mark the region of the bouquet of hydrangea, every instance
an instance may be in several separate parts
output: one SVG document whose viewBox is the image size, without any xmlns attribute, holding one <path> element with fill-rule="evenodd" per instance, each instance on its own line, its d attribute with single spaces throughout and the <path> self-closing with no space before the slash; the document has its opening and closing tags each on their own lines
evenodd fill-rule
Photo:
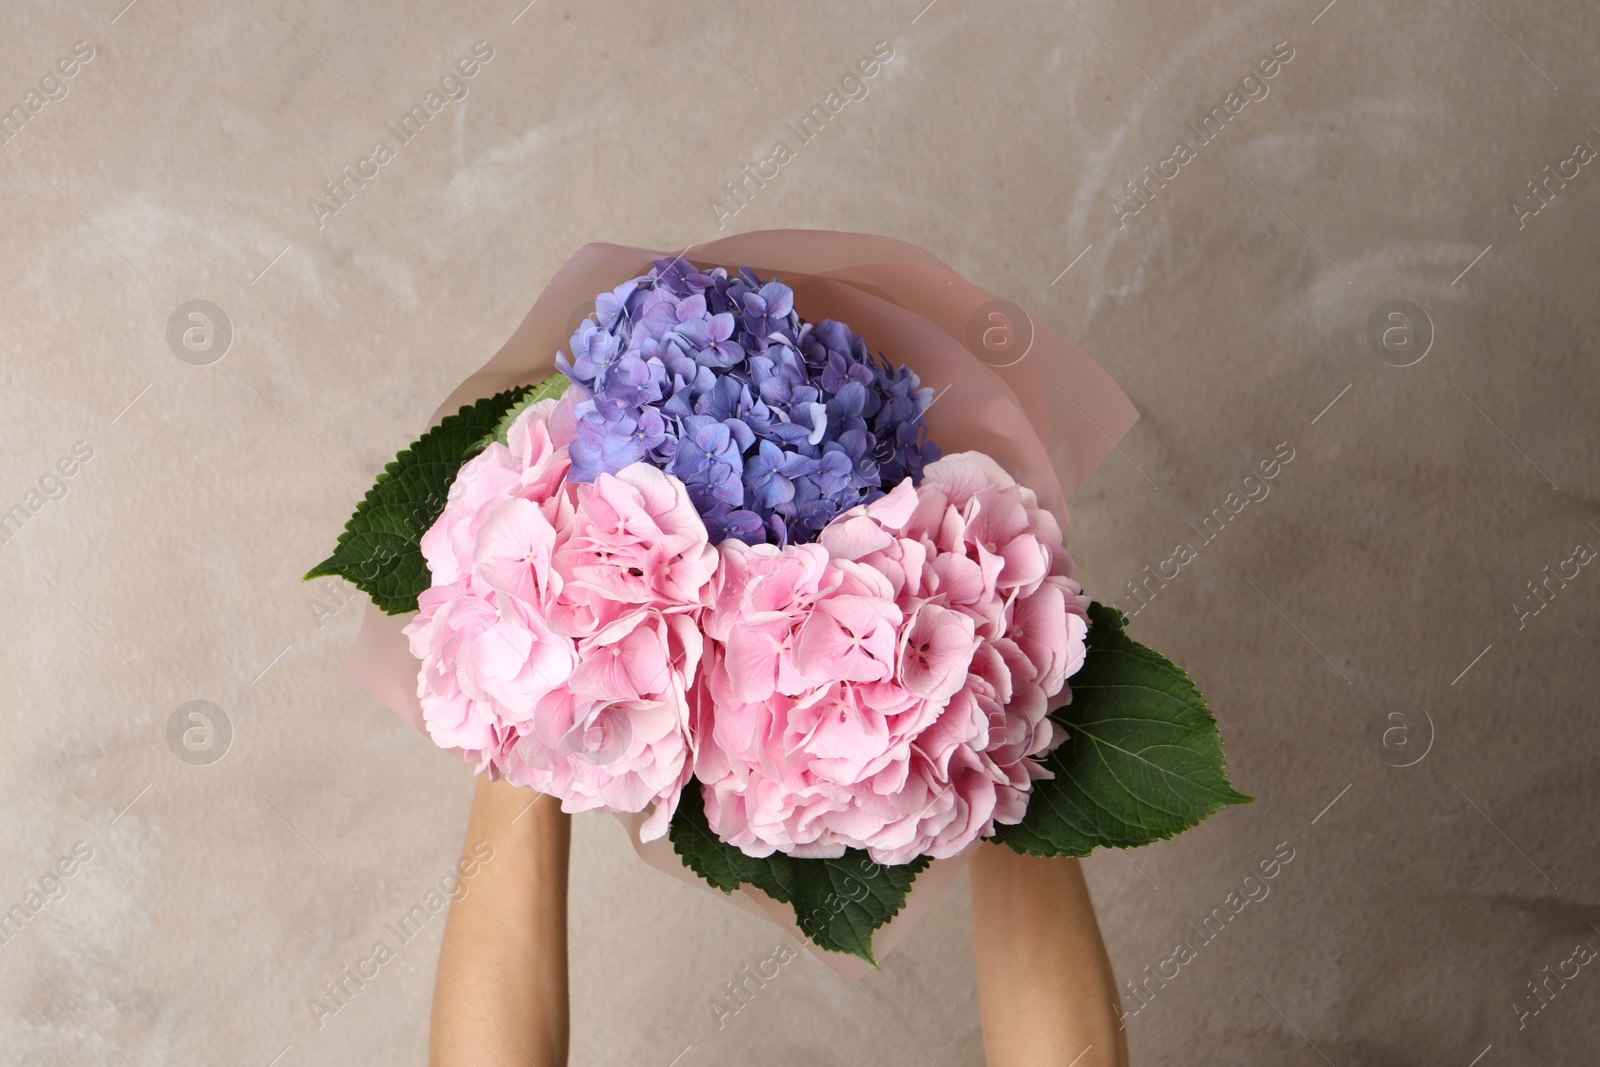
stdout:
<svg viewBox="0 0 1600 1067">
<path fill-rule="evenodd" d="M 443 420 L 391 463 L 353 516 L 334 554 L 306 577 L 343 574 L 388 614 L 401 615 L 414 696 L 404 707 L 440 747 L 459 750 L 478 770 L 560 798 L 564 810 L 631 814 L 640 844 L 662 839 L 709 885 L 792 907 L 798 928 L 817 946 L 875 962 L 872 933 L 902 911 L 916 875 L 987 837 L 1037 855 L 1077 855 L 1169 837 L 1240 797 L 1226 782 L 1216 724 L 1184 672 L 1124 635 L 1122 614 L 1091 602 L 1074 579 L 1056 483 L 1040 470 L 1043 442 L 1027 409 L 980 351 L 948 389 L 976 391 L 1025 415 L 1019 424 L 973 430 L 950 405 L 959 452 L 927 423 L 936 394 L 919 373 L 919 357 L 949 373 L 951 353 L 912 331 L 866 339 L 844 321 L 820 316 L 782 276 L 714 264 L 691 250 L 601 291 L 559 350 L 541 354 L 556 372 L 477 399 Z M 818 301 L 884 318 L 871 264 L 822 276 L 798 272 Z M 816 253 L 820 240 L 875 240 L 812 234 L 788 237 Z M 392 669 L 387 683 L 368 686 L 397 703 Z"/>
</svg>

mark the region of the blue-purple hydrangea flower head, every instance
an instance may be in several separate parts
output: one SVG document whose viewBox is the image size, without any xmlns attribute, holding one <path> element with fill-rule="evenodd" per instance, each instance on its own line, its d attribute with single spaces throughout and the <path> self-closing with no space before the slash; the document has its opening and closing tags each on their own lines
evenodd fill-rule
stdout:
<svg viewBox="0 0 1600 1067">
<path fill-rule="evenodd" d="M 681 259 L 658 261 L 650 272 L 598 296 L 594 317 L 582 322 L 556 364 L 577 390 L 578 437 L 570 446 L 571 480 L 587 482 L 637 462 L 646 461 L 684 481 L 714 544 L 731 537 L 746 543 L 805 543 L 813 540 L 832 517 L 878 497 L 907 477 L 920 484 L 923 467 L 941 456 L 938 447 L 926 439 L 923 415 L 934 397 L 911 370 L 870 354 L 863 339 L 842 322 L 807 323 L 795 311 L 793 290 L 776 280 L 764 282 L 748 268 L 733 276 L 720 267 L 705 273 Z"/>
</svg>

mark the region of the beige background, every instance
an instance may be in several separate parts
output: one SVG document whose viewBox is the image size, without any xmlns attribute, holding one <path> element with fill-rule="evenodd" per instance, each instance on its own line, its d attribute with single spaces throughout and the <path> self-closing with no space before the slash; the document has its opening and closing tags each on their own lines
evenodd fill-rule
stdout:
<svg viewBox="0 0 1600 1067">
<path fill-rule="evenodd" d="M 1514 602 L 1584 541 L 1600 547 L 1595 380 L 1600 174 L 1589 165 L 1520 229 L 1510 200 L 1599 134 L 1596 7 L 1576 0 L 1367 0 L 1191 3 L 718 5 L 703 1 L 378 4 L 6 1 L 0 12 L 0 105 L 16 103 L 81 40 L 95 55 L 0 151 L 1 508 L 42 504 L 0 551 L 5 697 L 0 909 L 16 904 L 81 840 L 94 854 L 0 954 L 0 1062 L 36 1064 L 422 1064 L 439 918 L 320 1029 L 306 1002 L 448 872 L 460 844 L 471 787 L 467 772 L 338 676 L 361 608 L 297 577 L 325 553 L 367 483 L 446 392 L 500 346 L 563 258 L 589 239 L 675 248 L 719 233 L 711 200 L 882 40 L 895 58 L 723 231 L 802 225 L 903 235 L 1060 327 L 1117 376 L 1144 418 L 1073 502 L 1072 544 L 1091 592 L 1133 607 L 1125 583 L 1156 565 L 1282 441 L 1296 457 L 1135 619 L 1133 633 L 1192 668 L 1223 724 L 1234 781 L 1257 798 L 1176 841 L 1086 863 L 1114 963 L 1124 979 L 1156 965 L 1282 841 L 1295 850 L 1270 890 L 1127 1021 L 1135 1062 L 1236 1065 L 1589 1063 L 1600 1031 L 1600 973 L 1587 966 L 1537 1016 L 1526 984 L 1600 938 L 1595 635 L 1600 573 L 1590 565 L 1520 625 Z M 778 945 L 773 928 L 638 863 L 614 819 L 578 819 L 573 870 L 573 1061 L 580 1064 L 973 1064 L 981 1061 L 964 878 L 885 965 L 853 988 L 803 956 L 719 1031 L 709 1004 Z M 480 40 L 495 49 L 462 102 L 450 104 L 321 229 L 307 204 Z M 1295 57 L 1197 158 L 1120 230 L 1112 204 L 1281 40 Z M 1419 364 L 1386 366 L 1364 335 L 1374 309 L 1402 298 L 1422 306 L 1437 336 Z M 222 306 L 236 335 L 219 363 L 189 366 L 165 342 L 168 315 L 192 298 Z M 224 708 L 235 735 L 222 761 L 180 763 L 165 739 L 173 709 L 198 697 Z M 28 495 L 79 440 L 94 451 L 55 501 Z"/>
</svg>

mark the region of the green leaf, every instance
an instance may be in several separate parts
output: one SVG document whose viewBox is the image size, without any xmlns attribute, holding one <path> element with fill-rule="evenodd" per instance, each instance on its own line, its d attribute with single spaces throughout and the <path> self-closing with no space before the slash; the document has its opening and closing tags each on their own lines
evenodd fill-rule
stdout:
<svg viewBox="0 0 1600 1067">
<path fill-rule="evenodd" d="M 566 392 L 571 382 L 564 374 L 557 373 L 535 384 L 501 416 L 493 430 L 473 445 L 469 451 L 469 456 L 477 454 L 495 442 L 506 444 L 509 428 L 519 415 L 528 407 L 544 399 L 559 398 Z"/>
<path fill-rule="evenodd" d="M 521 386 L 465 406 L 429 430 L 385 467 L 350 519 L 331 556 L 306 573 L 304 580 L 339 574 L 371 597 L 373 604 L 391 615 L 417 610 L 419 594 L 430 586 L 430 575 L 420 549 L 420 539 L 440 515 L 457 472 L 480 440 L 496 426 L 505 412 L 537 386 Z"/>
<path fill-rule="evenodd" d="M 1045 856 L 1086 856 L 1096 847 L 1132 847 L 1170 838 L 1226 806 L 1252 800 L 1234 790 L 1226 778 L 1220 732 L 1200 693 L 1184 671 L 1156 652 L 1126 637 L 1124 613 L 1097 603 L 1091 605 L 1086 659 L 1070 682 L 1072 701 L 1051 714 L 1069 736 L 1044 762 L 1056 777 L 1036 782 L 1022 823 L 998 828 L 995 839 L 1022 853 Z"/>
<path fill-rule="evenodd" d="M 879 966 L 872 948 L 872 934 L 902 910 L 915 878 L 932 861 L 925 855 L 903 865 L 887 866 L 874 863 L 865 851 L 848 849 L 842 858 L 793 860 L 797 873 L 793 903 L 798 925 L 811 940 L 822 948 L 854 955 L 875 967 Z"/>
<path fill-rule="evenodd" d="M 902 910 L 915 877 L 931 862 L 926 856 L 904 865 L 887 866 L 874 863 L 865 851 L 849 849 L 838 859 L 798 859 L 779 853 L 757 859 L 717 839 L 706 821 L 699 785 L 693 781 L 684 791 L 669 827 L 669 839 L 688 867 L 714 887 L 729 894 L 743 884 L 751 884 L 777 901 L 793 905 L 797 924 L 809 939 L 823 949 L 850 954 L 878 967 L 872 947 L 872 934 Z"/>
</svg>

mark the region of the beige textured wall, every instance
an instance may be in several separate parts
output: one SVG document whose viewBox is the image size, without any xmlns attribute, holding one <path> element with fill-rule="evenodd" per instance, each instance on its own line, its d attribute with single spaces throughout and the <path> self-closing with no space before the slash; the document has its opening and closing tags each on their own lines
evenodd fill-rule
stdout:
<svg viewBox="0 0 1600 1067">
<path fill-rule="evenodd" d="M 94 52 L 0 149 L 0 506 L 28 513 L 0 546 L 6 717 L 0 737 L 0 908 L 22 902 L 58 860 L 74 873 L 0 952 L 0 1061 L 21 1064 L 422 1064 L 439 918 L 321 1027 L 305 1002 L 446 874 L 460 844 L 471 787 L 467 773 L 338 676 L 361 608 L 296 578 L 329 547 L 359 492 L 448 390 L 499 346 L 564 257 L 589 239 L 677 248 L 719 233 L 711 200 L 882 40 L 895 58 L 723 231 L 790 226 L 867 230 L 911 239 L 1068 332 L 1120 380 L 1144 418 L 1074 501 L 1073 546 L 1091 592 L 1135 608 L 1126 584 L 1190 541 L 1199 551 L 1136 617 L 1133 632 L 1193 669 L 1223 723 L 1235 783 L 1258 797 L 1179 840 L 1086 864 L 1114 962 L 1125 979 L 1156 969 L 1284 841 L 1294 860 L 1167 984 L 1127 1003 L 1135 1062 L 1197 1064 L 1591 1063 L 1600 1029 L 1600 972 L 1586 966 L 1535 1015 L 1527 984 L 1600 937 L 1595 628 L 1600 619 L 1600 567 L 1563 563 L 1599 538 L 1595 352 L 1600 168 L 1571 162 L 1577 142 L 1600 147 L 1599 13 L 1581 0 L 1301 0 L 719 5 L 703 0 L 369 3 L 7 0 L 0 8 L 0 105 L 19 104 L 83 40 Z M 772 954 L 774 930 L 637 862 L 614 820 L 577 820 L 572 920 L 575 1064 L 969 1064 L 981 1061 L 964 878 L 892 957 L 854 989 L 804 956 L 719 1031 L 710 1005 L 740 968 Z M 1294 58 L 1135 215 L 1126 190 L 1282 41 Z M 234 335 L 220 362 L 183 363 L 166 340 L 169 316 L 196 298 L 223 308 Z M 232 726 L 227 756 L 206 766 L 177 759 L 168 720 L 190 699 L 214 701 Z M 494 50 L 469 87 L 403 147 L 385 130 L 481 40 Z M 1295 457 L 1211 544 L 1190 529 L 1284 441 Z M 307 201 L 384 139 L 397 151 L 347 207 L 319 221 Z M 1410 301 L 1421 362 L 1388 366 L 1365 332 L 1376 309 Z M 1548 166 L 1576 175 L 1534 216 L 1509 207 Z M 1527 588 L 1546 568 L 1578 571 L 1536 615 Z"/>
</svg>

